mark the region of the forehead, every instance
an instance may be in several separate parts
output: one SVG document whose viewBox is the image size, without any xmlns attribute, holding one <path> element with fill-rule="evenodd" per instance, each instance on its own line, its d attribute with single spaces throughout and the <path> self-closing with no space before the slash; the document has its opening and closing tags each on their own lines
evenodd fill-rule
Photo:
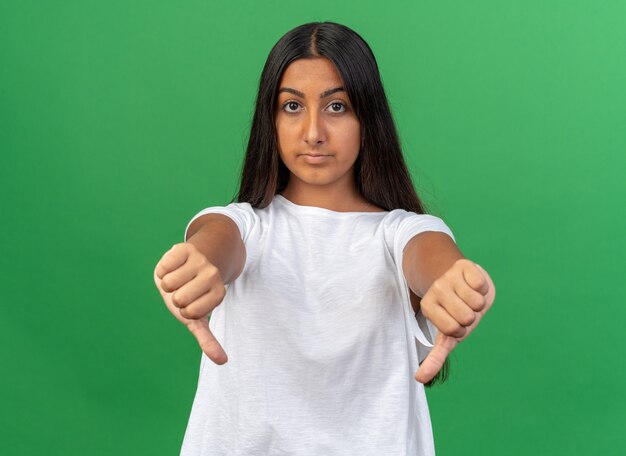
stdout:
<svg viewBox="0 0 626 456">
<path fill-rule="evenodd" d="M 328 58 L 316 58 L 298 59 L 290 63 L 284 71 L 279 84 L 279 88 L 284 87 L 301 88 L 321 86 L 338 85 L 342 84 L 341 78 L 334 64 Z"/>
</svg>

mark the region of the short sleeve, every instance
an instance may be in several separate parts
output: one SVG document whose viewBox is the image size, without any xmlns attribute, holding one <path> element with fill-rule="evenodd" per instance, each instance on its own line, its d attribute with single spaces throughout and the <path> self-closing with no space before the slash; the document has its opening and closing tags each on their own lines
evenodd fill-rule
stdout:
<svg viewBox="0 0 626 456">
<path fill-rule="evenodd" d="M 186 242 L 188 229 L 194 220 L 206 214 L 217 213 L 225 215 L 231 218 L 237 224 L 242 239 L 245 243 L 256 222 L 257 217 L 250 203 L 243 202 L 241 203 L 231 203 L 226 206 L 216 206 L 205 208 L 192 217 L 185 229 L 183 242 Z"/>
<path fill-rule="evenodd" d="M 386 237 L 388 246 L 396 267 L 396 273 L 399 281 L 402 285 L 402 292 L 405 299 L 405 313 L 408 330 L 412 333 L 419 343 L 416 346 L 419 363 L 427 356 L 434 343 L 435 336 L 437 331 L 436 327 L 419 312 L 415 316 L 410 303 L 410 291 L 404 275 L 402 264 L 404 248 L 413 237 L 423 232 L 430 231 L 435 231 L 444 233 L 451 237 L 454 242 L 456 241 L 451 230 L 441 218 L 427 214 L 419 214 L 400 209 L 396 209 L 389 213 L 386 230 Z"/>
</svg>

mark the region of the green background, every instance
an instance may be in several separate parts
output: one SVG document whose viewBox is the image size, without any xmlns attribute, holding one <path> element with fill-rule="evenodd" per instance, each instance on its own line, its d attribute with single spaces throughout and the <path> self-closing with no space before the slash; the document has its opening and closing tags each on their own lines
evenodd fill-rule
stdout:
<svg viewBox="0 0 626 456">
<path fill-rule="evenodd" d="M 451 381 L 428 392 L 438 455 L 555 455 L 626 454 L 626 367 L 624 362 L 626 190 L 626 1 L 472 1 L 340 2 L 84 1 L 4 1 L 0 3 L 0 287 L 2 291 L 0 322 L 0 454 L 178 454 L 196 386 L 201 351 L 193 338 L 166 310 L 152 280 L 154 265 L 173 243 L 181 242 L 186 223 L 200 208 L 227 204 L 235 194 L 260 71 L 271 46 L 288 30 L 304 22 L 330 19 L 358 30 L 374 50 L 419 194 L 451 227 L 464 254 L 490 271 L 499 291 L 494 305 L 474 334 L 453 352 Z"/>
</svg>

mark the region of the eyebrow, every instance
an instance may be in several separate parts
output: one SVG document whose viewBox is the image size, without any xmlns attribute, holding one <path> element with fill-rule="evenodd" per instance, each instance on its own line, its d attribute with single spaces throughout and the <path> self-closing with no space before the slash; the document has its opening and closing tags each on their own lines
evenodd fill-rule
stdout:
<svg viewBox="0 0 626 456">
<path fill-rule="evenodd" d="M 306 98 L 304 93 L 292 88 L 286 87 L 282 87 L 278 92 L 279 94 L 283 92 L 286 92 L 291 93 L 302 98 Z M 322 99 L 328 96 L 337 92 L 344 91 L 345 91 L 345 87 L 336 87 L 331 89 L 327 90 L 321 94 L 320 95 L 320 99 Z"/>
</svg>

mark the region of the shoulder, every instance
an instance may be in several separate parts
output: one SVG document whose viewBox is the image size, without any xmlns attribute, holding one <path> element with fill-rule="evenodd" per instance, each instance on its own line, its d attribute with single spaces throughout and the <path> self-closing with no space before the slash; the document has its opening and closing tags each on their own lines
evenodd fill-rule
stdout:
<svg viewBox="0 0 626 456">
<path fill-rule="evenodd" d="M 185 239 L 188 230 L 195 221 L 213 214 L 221 214 L 230 218 L 236 225 L 239 230 L 242 239 L 245 241 L 256 224 L 258 220 L 258 215 L 255 208 L 248 202 L 233 202 L 223 206 L 211 206 L 203 209 L 194 215 L 188 223 L 185 232 Z"/>
<path fill-rule="evenodd" d="M 403 250 L 412 238 L 421 233 L 428 231 L 443 232 L 449 236 L 456 242 L 452 231 L 442 218 L 429 214 L 420 214 L 402 209 L 394 209 L 384 218 L 384 228 L 385 240 L 392 255 L 397 262 L 401 259 Z"/>
<path fill-rule="evenodd" d="M 402 209 L 394 209 L 385 216 L 384 221 L 388 229 L 395 230 L 411 227 L 421 227 L 440 226 L 445 225 L 445 222 L 439 217 L 429 214 L 420 214 Z"/>
</svg>

